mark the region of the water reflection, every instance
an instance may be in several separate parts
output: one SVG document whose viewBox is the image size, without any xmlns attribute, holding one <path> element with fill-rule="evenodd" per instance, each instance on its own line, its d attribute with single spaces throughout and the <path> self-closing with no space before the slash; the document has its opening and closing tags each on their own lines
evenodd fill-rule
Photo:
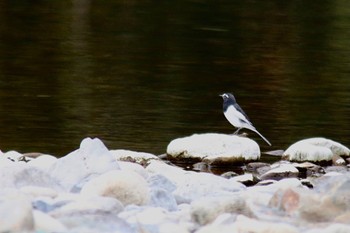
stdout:
<svg viewBox="0 0 350 233">
<path fill-rule="evenodd" d="M 0 146 L 1 150 L 39 151 L 61 156 L 76 148 L 84 136 L 98 136 L 111 148 L 120 148 L 151 152 L 157 154 L 164 153 L 168 142 L 174 138 L 202 132 L 217 132 L 230 133 L 234 131 L 221 113 L 221 100 L 217 95 L 225 91 L 233 92 L 259 131 L 271 141 L 274 149 L 284 148 L 294 141 L 310 136 L 326 136 L 350 146 L 349 130 L 350 110 L 349 77 L 350 23 L 348 1 L 299 2 L 259 1 L 224 1 L 219 3 L 206 1 L 179 1 L 159 3 L 128 1 L 94 1 L 76 0 L 71 3 L 59 1 L 40 1 L 24 3 L 15 1 L 2 1 L 0 7 L 0 112 L 1 140 Z M 253 133 L 249 135 L 258 141 L 263 150 L 271 149 Z"/>
</svg>

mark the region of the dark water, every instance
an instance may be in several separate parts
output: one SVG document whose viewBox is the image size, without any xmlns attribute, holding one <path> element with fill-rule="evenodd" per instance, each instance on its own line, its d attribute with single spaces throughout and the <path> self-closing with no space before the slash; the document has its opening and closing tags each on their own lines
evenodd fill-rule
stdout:
<svg viewBox="0 0 350 233">
<path fill-rule="evenodd" d="M 61 156 L 77 148 L 84 137 L 100 137 L 110 149 L 127 149 L 162 154 L 172 139 L 197 133 L 213 132 L 230 133 L 234 131 L 222 114 L 222 100 L 218 95 L 225 91 L 233 92 L 257 129 L 272 142 L 273 146 L 269 147 L 257 136 L 251 132 L 250 137 L 257 140 L 263 150 L 282 149 L 299 139 L 316 136 L 324 136 L 350 146 L 350 2 L 345 0 L 305 1 L 262 1 L 258 0 L 238 1 L 90 1 L 86 0 L 60 1 L 26 1 L 0 0 L 0 147 L 1 151 L 16 150 L 23 152 L 38 151 Z"/>
</svg>

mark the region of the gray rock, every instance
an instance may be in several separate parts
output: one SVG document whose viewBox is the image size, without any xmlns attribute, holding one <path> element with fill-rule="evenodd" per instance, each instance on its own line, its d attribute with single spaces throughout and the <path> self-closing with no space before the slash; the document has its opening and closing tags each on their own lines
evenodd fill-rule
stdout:
<svg viewBox="0 0 350 233">
<path fill-rule="evenodd" d="M 150 201 L 149 205 L 152 206 L 156 207 L 160 207 L 164 209 L 169 211 L 173 211 L 177 210 L 177 204 L 175 199 L 171 192 L 161 188 L 152 188 L 150 192 Z"/>
<path fill-rule="evenodd" d="M 86 138 L 82 141 L 79 149 L 63 157 L 58 159 L 56 163 L 50 168 L 51 172 L 50 173 L 53 177 L 57 178 L 64 187 L 68 191 L 72 190 L 72 188 L 83 181 L 85 182 L 89 179 L 97 175 L 107 172 L 107 171 L 119 169 L 119 167 L 113 155 L 105 146 L 99 139 Z"/>
<path fill-rule="evenodd" d="M 271 170 L 268 171 L 259 177 L 263 180 L 267 180 L 271 179 L 276 180 L 280 180 L 286 178 L 291 178 L 298 177 L 299 171 L 291 164 L 278 163 L 271 165 Z"/>
<path fill-rule="evenodd" d="M 182 160 L 186 159 L 192 161 L 202 161 L 212 164 L 216 164 L 235 163 L 256 160 L 260 158 L 260 149 L 257 143 L 251 139 L 234 135 L 227 135 L 221 134 L 209 133 L 207 134 L 195 134 L 191 136 L 177 139 L 171 141 L 167 148 L 168 158 L 172 160 Z"/>
</svg>

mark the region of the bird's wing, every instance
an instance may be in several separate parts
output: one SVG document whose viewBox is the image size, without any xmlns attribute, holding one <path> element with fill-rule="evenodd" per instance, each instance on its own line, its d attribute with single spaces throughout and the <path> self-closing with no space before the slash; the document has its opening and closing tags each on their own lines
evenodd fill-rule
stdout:
<svg viewBox="0 0 350 233">
<path fill-rule="evenodd" d="M 239 112 L 245 117 L 248 122 L 245 123 L 247 123 L 251 125 L 253 124 L 251 123 L 249 117 L 247 115 L 240 106 L 236 103 L 234 105 L 238 112 Z M 243 120 L 245 119 L 241 119 L 239 120 L 246 122 Z"/>
</svg>

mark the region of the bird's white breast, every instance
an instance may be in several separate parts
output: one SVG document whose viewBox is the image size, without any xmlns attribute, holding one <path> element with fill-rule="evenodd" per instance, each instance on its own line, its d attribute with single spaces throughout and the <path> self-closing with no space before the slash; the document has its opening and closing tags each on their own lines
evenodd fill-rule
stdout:
<svg viewBox="0 0 350 233">
<path fill-rule="evenodd" d="M 250 125 L 248 120 L 246 118 L 241 112 L 237 111 L 235 107 L 230 105 L 224 113 L 225 116 L 228 121 L 234 126 L 238 128 L 244 128 Z M 245 121 L 245 122 L 240 121 L 242 120 Z M 248 123 L 245 123 L 246 121 Z"/>
</svg>

